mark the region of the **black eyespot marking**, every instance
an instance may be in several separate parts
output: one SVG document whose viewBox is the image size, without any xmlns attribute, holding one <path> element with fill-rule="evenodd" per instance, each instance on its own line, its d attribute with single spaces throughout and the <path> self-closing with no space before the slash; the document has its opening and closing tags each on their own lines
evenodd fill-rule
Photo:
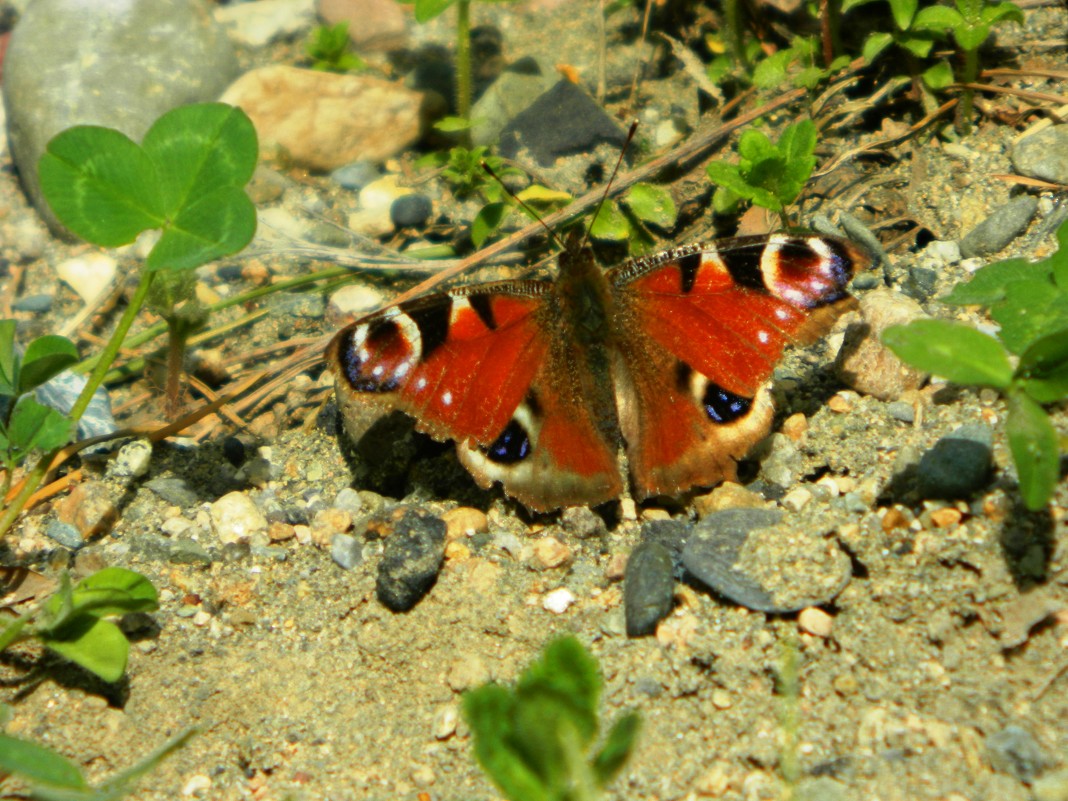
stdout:
<svg viewBox="0 0 1068 801">
<path fill-rule="evenodd" d="M 681 257 L 677 261 L 681 276 L 681 289 L 682 293 L 687 294 L 691 292 L 695 284 L 697 276 L 702 260 L 702 253 L 700 251 Z"/>
<path fill-rule="evenodd" d="M 678 361 L 675 366 L 675 381 L 677 389 L 688 393 L 690 390 L 690 381 L 693 371 L 691 367 L 686 362 Z"/>
<path fill-rule="evenodd" d="M 525 403 L 533 417 L 538 418 L 542 413 L 542 406 L 537 394 L 532 388 L 528 393 L 525 399 Z"/>
<path fill-rule="evenodd" d="M 353 390 L 357 392 L 384 393 L 393 392 L 399 387 L 400 379 L 395 373 L 385 376 L 378 376 L 364 372 L 367 363 L 359 356 L 361 349 L 373 354 L 379 354 L 395 345 L 406 341 L 400 328 L 394 320 L 383 320 L 371 326 L 361 348 L 353 347 L 352 338 L 348 337 L 339 357 L 344 375 Z"/>
<path fill-rule="evenodd" d="M 512 419 L 500 435 L 484 452 L 491 461 L 506 465 L 519 463 L 529 456 L 531 448 L 529 436 L 523 426 L 517 420 Z"/>
<path fill-rule="evenodd" d="M 420 332 L 421 348 L 421 357 L 425 359 L 435 350 L 443 344 L 446 340 L 450 323 L 452 300 L 446 296 L 441 301 L 421 306 L 417 300 L 410 308 L 407 304 L 401 304 L 401 308 L 417 326 Z"/>
<path fill-rule="evenodd" d="M 702 402 L 709 417 L 713 422 L 720 424 L 728 424 L 747 415 L 750 411 L 752 406 L 752 398 L 746 398 L 730 392 L 709 381 L 703 396 Z"/>
</svg>

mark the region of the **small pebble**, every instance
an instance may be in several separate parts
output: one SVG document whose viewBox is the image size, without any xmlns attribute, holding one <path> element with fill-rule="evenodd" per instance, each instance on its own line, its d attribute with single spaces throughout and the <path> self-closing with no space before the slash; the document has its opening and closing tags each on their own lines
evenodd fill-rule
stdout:
<svg viewBox="0 0 1068 801">
<path fill-rule="evenodd" d="M 985 742 L 990 763 L 994 770 L 1010 775 L 1023 782 L 1031 782 L 1042 772 L 1047 763 L 1047 759 L 1038 743 L 1030 732 L 1018 725 L 1010 724 L 1003 729 L 988 736 Z"/>
<path fill-rule="evenodd" d="M 362 159 L 339 167 L 330 173 L 330 178 L 344 189 L 359 190 L 381 177 L 380 168 L 372 161 Z"/>
<path fill-rule="evenodd" d="M 333 504 L 336 509 L 348 512 L 351 516 L 360 512 L 363 506 L 363 501 L 358 491 L 350 487 L 347 487 L 338 492 Z"/>
<path fill-rule="evenodd" d="M 108 475 L 122 478 L 140 478 L 148 473 L 153 451 L 152 445 L 148 440 L 138 439 L 124 445 L 109 463 L 108 468 Z"/>
<path fill-rule="evenodd" d="M 363 560 L 363 549 L 358 539 L 348 534 L 339 533 L 334 535 L 331 542 L 331 556 L 334 562 L 344 569 L 349 570 L 359 565 Z"/>
<path fill-rule="evenodd" d="M 379 564 L 376 586 L 377 597 L 381 603 L 394 612 L 406 611 L 414 607 L 433 585 L 444 562 L 446 525 L 440 518 L 409 509 L 394 525 L 394 529 L 385 540 L 383 556 Z"/>
<path fill-rule="evenodd" d="M 780 501 L 781 505 L 788 510 L 795 513 L 801 511 L 813 499 L 813 495 L 811 491 L 804 487 L 798 487 L 789 491 Z"/>
<path fill-rule="evenodd" d="M 51 310 L 54 298 L 51 294 L 35 294 L 22 297 L 15 301 L 12 305 L 13 311 L 17 311 L 40 314 Z"/>
<path fill-rule="evenodd" d="M 436 714 L 434 719 L 433 730 L 433 736 L 439 740 L 445 740 L 452 736 L 456 731 L 459 718 L 459 709 L 457 705 L 449 703 L 440 708 Z"/>
<path fill-rule="evenodd" d="M 968 258 L 991 255 L 1002 250 L 1026 229 L 1038 209 L 1038 199 L 1031 195 L 1019 195 L 995 210 L 984 220 L 961 239 L 960 250 L 963 257 Z"/>
<path fill-rule="evenodd" d="M 203 794 L 210 790 L 212 786 L 212 781 L 207 775 L 201 774 L 195 774 L 186 781 L 181 790 L 182 795 L 186 797 L 191 797 Z"/>
<path fill-rule="evenodd" d="M 799 612 L 798 623 L 801 630 L 809 634 L 826 639 L 831 636 L 833 625 L 833 617 L 819 607 L 809 607 Z"/>
<path fill-rule="evenodd" d="M 211 526 L 222 544 L 247 543 L 254 534 L 266 534 L 268 524 L 265 516 L 246 493 L 236 491 L 227 494 L 210 505 Z"/>
<path fill-rule="evenodd" d="M 890 417 L 900 422 L 910 424 L 914 423 L 916 415 L 914 405 L 903 401 L 894 401 L 886 405 L 886 410 Z"/>
<path fill-rule="evenodd" d="M 488 519 L 485 513 L 480 510 L 470 507 L 458 507 L 443 513 L 442 518 L 446 525 L 447 531 L 446 538 L 451 541 L 488 531 Z"/>
<path fill-rule="evenodd" d="M 561 587 L 546 594 L 542 603 L 543 608 L 556 614 L 563 614 L 576 600 L 574 596 L 567 588 Z"/>
<path fill-rule="evenodd" d="M 113 281 L 117 270 L 117 261 L 106 253 L 93 252 L 85 255 L 66 260 L 57 265 L 56 271 L 60 278 L 78 294 L 86 304 L 91 304 L 104 293 L 107 292 Z"/>
<path fill-rule="evenodd" d="M 729 692 L 721 688 L 714 688 L 711 694 L 711 702 L 716 708 L 722 710 L 729 709 L 732 705 L 732 701 Z"/>
<path fill-rule="evenodd" d="M 275 542 L 281 542 L 293 539 L 296 535 L 295 527 L 283 521 L 272 521 L 268 527 L 267 534 L 270 541 Z"/>
<path fill-rule="evenodd" d="M 74 487 L 68 496 L 57 504 L 57 516 L 60 521 L 71 524 L 79 531 L 83 539 L 87 540 L 107 532 L 114 524 L 118 517 L 118 511 L 111 499 L 110 493 L 103 483 L 98 481 L 88 481 Z"/>
<path fill-rule="evenodd" d="M 432 212 L 432 201 L 423 194 L 408 194 L 395 199 L 390 208 L 391 219 L 397 228 L 412 228 L 421 229 L 426 226 Z"/>
<path fill-rule="evenodd" d="M 67 548 L 72 550 L 76 550 L 82 547 L 85 543 L 77 527 L 70 523 L 53 520 L 48 523 L 45 528 L 45 535 Z"/>
<path fill-rule="evenodd" d="M 986 485 L 991 471 L 992 459 L 993 432 L 990 427 L 983 424 L 964 424 L 951 433 L 939 439 L 931 449 L 924 453 L 916 468 L 917 490 L 922 498 L 951 500 L 966 499 Z"/>
<path fill-rule="evenodd" d="M 559 567 L 571 560 L 571 551 L 566 545 L 553 537 L 548 536 L 538 539 L 533 546 L 533 554 L 541 566 L 549 569 Z"/>
<path fill-rule="evenodd" d="M 1064 184 L 1068 183 L 1068 125 L 1061 124 L 1050 127 L 1019 140 L 1013 148 L 1012 163 L 1020 174 L 1056 183 Z"/>
<path fill-rule="evenodd" d="M 670 550 L 660 543 L 647 539 L 635 547 L 627 561 L 624 582 L 624 606 L 627 636 L 640 637 L 655 633 L 657 624 L 671 612 L 675 586 L 674 566 Z"/>
<path fill-rule="evenodd" d="M 930 518 L 935 527 L 940 528 L 947 528 L 960 524 L 962 517 L 962 513 L 956 508 L 949 507 L 935 510 L 930 513 Z"/>
</svg>

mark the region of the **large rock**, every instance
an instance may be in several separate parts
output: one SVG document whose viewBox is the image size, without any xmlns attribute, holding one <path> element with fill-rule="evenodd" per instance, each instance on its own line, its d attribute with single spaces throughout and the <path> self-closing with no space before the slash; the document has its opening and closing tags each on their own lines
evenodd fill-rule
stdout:
<svg viewBox="0 0 1068 801">
<path fill-rule="evenodd" d="M 4 61 L 4 94 L 13 158 L 29 197 L 55 233 L 63 231 L 41 196 L 36 165 L 49 140 L 63 129 L 78 124 L 96 124 L 116 128 L 137 141 L 160 115 L 181 104 L 214 100 L 232 80 L 238 69 L 232 46 L 200 0 L 36 0 L 29 5 L 13 33 Z"/>
<path fill-rule="evenodd" d="M 291 162 L 314 170 L 329 171 L 356 160 L 382 161 L 402 151 L 421 137 L 423 94 L 372 76 L 338 74 L 277 65 L 251 71 L 240 78 L 223 94 L 222 101 L 241 107 L 253 121 L 260 139 L 261 152 L 268 157 L 280 156 Z"/>
</svg>

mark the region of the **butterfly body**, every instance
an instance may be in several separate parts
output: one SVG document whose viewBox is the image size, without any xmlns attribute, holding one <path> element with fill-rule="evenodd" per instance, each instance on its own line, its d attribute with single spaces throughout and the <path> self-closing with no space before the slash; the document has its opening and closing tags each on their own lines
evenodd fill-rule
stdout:
<svg viewBox="0 0 1068 801">
<path fill-rule="evenodd" d="M 735 478 L 736 462 L 769 431 L 774 413 L 766 385 L 786 343 L 813 341 L 853 302 L 844 287 L 867 258 L 849 242 L 825 237 L 773 235 L 682 247 L 602 271 L 578 238 L 570 238 L 555 281 L 509 281 L 472 286 L 405 303 L 351 324 L 335 337 L 326 353 L 335 373 L 339 402 L 351 435 L 358 438 L 369 416 L 394 407 L 414 416 L 418 427 L 438 439 L 455 439 L 460 460 L 483 487 L 499 481 L 507 492 L 535 511 L 603 502 L 621 495 L 627 485 L 639 500 Z"/>
</svg>

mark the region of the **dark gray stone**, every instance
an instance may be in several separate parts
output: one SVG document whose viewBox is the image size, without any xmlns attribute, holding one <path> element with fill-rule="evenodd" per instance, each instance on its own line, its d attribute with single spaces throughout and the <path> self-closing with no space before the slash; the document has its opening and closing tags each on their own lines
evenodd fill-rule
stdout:
<svg viewBox="0 0 1068 801">
<path fill-rule="evenodd" d="M 408 611 L 428 592 L 435 582 L 444 560 L 446 525 L 441 519 L 409 509 L 394 526 L 394 530 L 386 537 L 384 553 L 379 566 L 376 584 L 377 597 L 383 605 L 395 612 Z"/>
<path fill-rule="evenodd" d="M 116 128 L 137 141 L 163 112 L 187 103 L 215 100 L 237 73 L 238 67 L 229 39 L 214 22 L 206 4 L 184 0 L 139 0 L 135 2 L 86 2 L 82 0 L 36 0 L 28 6 L 14 30 L 4 60 L 4 93 L 13 159 L 30 198 L 55 233 L 63 231 L 41 196 L 36 163 L 53 135 L 75 124 L 96 124 Z"/>
<path fill-rule="evenodd" d="M 833 524 L 824 525 L 818 520 L 792 518 L 784 523 L 782 511 L 761 509 L 731 509 L 709 515 L 697 524 L 686 542 L 682 555 L 683 564 L 689 576 L 728 599 L 753 610 L 775 613 L 787 613 L 829 602 L 845 587 L 851 576 L 850 558 L 825 533 Z"/>
<path fill-rule="evenodd" d="M 938 275 L 936 271 L 925 267 L 914 266 L 909 270 L 908 277 L 903 287 L 904 293 L 913 298 L 920 301 L 926 300 L 934 294 L 937 283 Z"/>
<path fill-rule="evenodd" d="M 1012 155 L 1012 162 L 1017 172 L 1023 175 L 1060 184 L 1068 184 L 1068 125 L 1061 124 L 1044 130 L 1026 137 L 1015 144 Z"/>
<path fill-rule="evenodd" d="M 656 543 L 666 548 L 671 557 L 677 580 L 682 578 L 682 551 L 688 537 L 693 529 L 693 524 L 688 520 L 655 520 L 644 524 L 641 530 L 643 541 Z"/>
<path fill-rule="evenodd" d="M 1038 199 L 1029 195 L 1021 195 L 996 209 L 983 221 L 962 238 L 960 245 L 961 255 L 966 258 L 988 255 L 999 252 L 1026 229 L 1037 210 Z"/>
<path fill-rule="evenodd" d="M 567 80 L 561 80 L 510 121 L 501 132 L 500 153 L 504 158 L 515 159 L 524 148 L 544 167 L 552 166 L 558 158 L 592 151 L 598 144 L 607 143 L 621 149 L 626 139 L 626 134 L 606 111 L 579 87 Z"/>
<path fill-rule="evenodd" d="M 529 106 L 557 82 L 559 75 L 550 63 L 543 64 L 533 58 L 527 57 L 506 68 L 485 91 L 472 107 L 471 116 L 472 121 L 471 136 L 473 144 L 489 146 L 495 144 L 506 124 Z"/>
<path fill-rule="evenodd" d="M 631 552 L 626 567 L 624 579 L 624 605 L 627 635 L 631 637 L 645 636 L 655 632 L 657 623 L 669 614 L 672 607 L 675 583 L 674 566 L 670 552 L 661 544 L 648 540 L 641 543 Z"/>
<path fill-rule="evenodd" d="M 916 468 L 917 490 L 922 499 L 944 499 L 949 500 L 966 499 L 986 485 L 992 466 L 992 453 L 993 433 L 989 426 L 981 424 L 966 424 L 938 440 L 932 448 L 923 454 Z"/>
<path fill-rule="evenodd" d="M 421 229 L 425 227 L 431 215 L 433 208 L 431 200 L 423 194 L 416 193 L 401 196 L 392 202 L 390 209 L 391 222 L 398 228 L 410 228 Z"/>
<path fill-rule="evenodd" d="M 1008 725 L 1003 729 L 988 736 L 985 742 L 991 765 L 997 771 L 1013 776 L 1022 782 L 1031 782 L 1047 767 L 1047 759 L 1040 746 L 1031 733 L 1018 725 Z"/>
<path fill-rule="evenodd" d="M 887 404 L 886 410 L 890 417 L 901 422 L 911 424 L 915 421 L 915 410 L 912 404 L 902 401 L 895 401 Z"/>
</svg>

